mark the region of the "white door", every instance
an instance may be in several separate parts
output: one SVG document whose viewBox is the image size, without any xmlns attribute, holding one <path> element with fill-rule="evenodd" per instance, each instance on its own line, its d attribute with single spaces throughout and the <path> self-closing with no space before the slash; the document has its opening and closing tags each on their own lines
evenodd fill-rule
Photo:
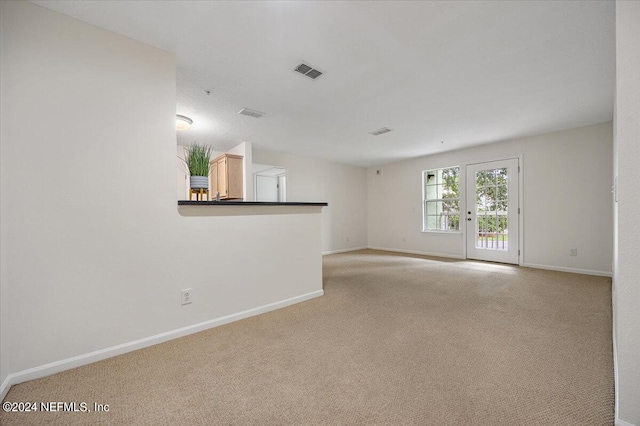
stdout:
<svg viewBox="0 0 640 426">
<path fill-rule="evenodd" d="M 256 195 L 256 201 L 263 202 L 278 202 L 278 178 L 275 176 L 268 176 L 256 175 L 255 180 L 256 185 L 255 189 Z"/>
<path fill-rule="evenodd" d="M 517 158 L 484 163 L 468 165 L 466 169 L 467 179 L 467 227 L 466 231 L 467 239 L 467 258 L 514 264 L 519 264 L 519 204 L 518 184 L 519 163 Z"/>
</svg>

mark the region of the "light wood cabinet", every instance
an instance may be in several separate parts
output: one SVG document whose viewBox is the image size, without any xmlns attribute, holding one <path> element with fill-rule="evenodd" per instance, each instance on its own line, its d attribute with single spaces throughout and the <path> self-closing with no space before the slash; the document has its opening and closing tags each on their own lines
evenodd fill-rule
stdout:
<svg viewBox="0 0 640 426">
<path fill-rule="evenodd" d="M 210 184 L 211 198 L 216 199 L 216 192 L 219 192 L 220 199 L 243 199 L 243 180 L 244 176 L 243 169 L 243 156 L 228 154 L 224 154 L 211 161 L 210 166 Z"/>
</svg>

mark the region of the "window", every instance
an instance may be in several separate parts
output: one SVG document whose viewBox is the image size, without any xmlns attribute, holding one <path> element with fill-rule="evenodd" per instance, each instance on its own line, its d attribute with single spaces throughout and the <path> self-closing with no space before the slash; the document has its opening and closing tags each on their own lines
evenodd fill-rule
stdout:
<svg viewBox="0 0 640 426">
<path fill-rule="evenodd" d="M 451 167 L 447 168 L 425 171 L 423 173 L 423 231 L 434 231 L 455 232 L 459 232 L 460 212 L 460 198 L 459 185 L 460 167 Z"/>
</svg>

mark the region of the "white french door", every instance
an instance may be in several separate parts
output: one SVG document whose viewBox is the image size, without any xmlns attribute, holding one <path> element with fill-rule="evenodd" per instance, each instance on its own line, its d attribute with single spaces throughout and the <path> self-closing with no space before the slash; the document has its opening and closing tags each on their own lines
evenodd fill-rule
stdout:
<svg viewBox="0 0 640 426">
<path fill-rule="evenodd" d="M 466 166 L 467 218 L 466 224 L 467 258 L 514 264 L 519 264 L 519 182 L 519 159 L 511 159 L 468 165 Z"/>
</svg>

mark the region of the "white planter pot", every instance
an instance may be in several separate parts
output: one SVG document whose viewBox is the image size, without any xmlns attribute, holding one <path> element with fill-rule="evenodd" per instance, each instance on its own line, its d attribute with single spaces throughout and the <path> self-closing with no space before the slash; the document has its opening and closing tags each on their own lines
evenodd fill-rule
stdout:
<svg viewBox="0 0 640 426">
<path fill-rule="evenodd" d="M 208 189 L 208 177 L 206 176 L 190 176 L 190 187 L 193 189 Z"/>
</svg>

